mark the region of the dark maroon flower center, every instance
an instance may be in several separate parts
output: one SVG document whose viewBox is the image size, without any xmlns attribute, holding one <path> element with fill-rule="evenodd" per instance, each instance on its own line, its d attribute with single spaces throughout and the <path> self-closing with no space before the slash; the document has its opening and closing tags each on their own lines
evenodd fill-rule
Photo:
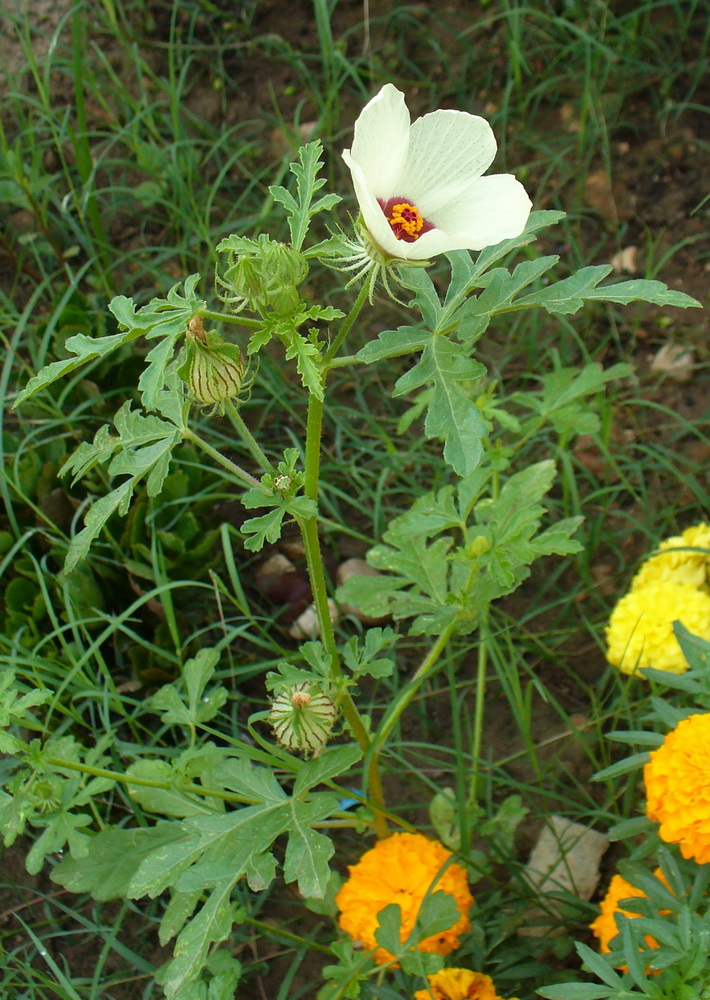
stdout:
<svg viewBox="0 0 710 1000">
<path fill-rule="evenodd" d="M 424 219 L 417 207 L 400 197 L 392 197 L 385 202 L 379 199 L 378 201 L 396 238 L 408 242 L 414 242 L 424 233 L 434 228 L 433 224 Z"/>
</svg>

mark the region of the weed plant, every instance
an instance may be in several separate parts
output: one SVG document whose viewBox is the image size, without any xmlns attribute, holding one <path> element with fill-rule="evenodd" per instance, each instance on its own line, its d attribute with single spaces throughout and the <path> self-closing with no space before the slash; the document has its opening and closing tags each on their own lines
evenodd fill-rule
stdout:
<svg viewBox="0 0 710 1000">
<path fill-rule="evenodd" d="M 217 780 L 217 756 L 235 746 L 282 779 L 296 757 L 275 749 L 268 728 L 250 717 L 270 710 L 265 678 L 285 662 L 308 671 L 287 628 L 303 596 L 270 600 L 256 582 L 263 555 L 244 545 L 250 537 L 238 468 L 262 476 L 250 438 L 273 467 L 307 439 L 306 392 L 295 366 L 269 344 L 245 375 L 238 436 L 228 416 L 193 411 L 190 436 L 177 445 L 159 494 L 138 483 L 130 510 L 107 518 L 90 547 L 76 548 L 87 512 L 118 483 L 101 463 L 88 463 L 73 483 L 59 472 L 125 404 L 137 407 L 137 384 L 153 342 L 137 339 L 84 363 L 13 408 L 31 375 L 70 359 L 67 339 L 113 337 L 125 330 L 107 304 L 123 295 L 140 308 L 183 284 L 190 273 L 204 276 L 192 298 L 218 308 L 210 283 L 220 241 L 231 236 L 289 241 L 288 217 L 273 188 L 296 190 L 289 168 L 304 140 L 321 140 L 325 191 L 342 194 L 343 204 L 314 218 L 310 247 L 358 211 L 340 156 L 361 108 L 386 80 L 407 92 L 413 116 L 444 106 L 486 115 L 499 141 L 496 169 L 515 171 L 539 212 L 568 214 L 520 248 L 511 264 L 559 254 L 558 280 L 635 243 L 645 277 L 705 298 L 707 201 L 694 179 L 707 161 L 707 20 L 702 2 L 591 3 L 501 0 L 473 5 L 299 3 L 288 11 L 262 0 L 239 3 L 106 1 L 66 4 L 47 28 L 22 10 L 6 17 L 7 71 L 0 112 L 0 310 L 5 348 L 1 391 L 4 514 L 0 532 L 0 610 L 5 712 L 14 688 L 22 709 L 8 718 L 7 738 L 33 748 L 20 768 L 14 742 L 2 744 L 1 995 L 13 999 L 161 997 L 157 977 L 178 1000 L 237 995 L 258 988 L 284 998 L 354 996 L 356 976 L 334 928 L 335 880 L 310 894 L 278 879 L 258 893 L 239 880 L 231 890 L 228 934 L 214 933 L 189 976 L 171 976 L 168 926 L 181 930 L 176 894 L 130 899 L 78 865 L 59 887 L 48 875 L 71 868 L 79 837 L 172 828 Z M 595 300 L 579 312 L 513 311 L 497 318 L 476 347 L 489 376 L 477 405 L 528 420 L 535 393 L 559 391 L 559 370 L 600 364 L 618 377 L 592 379 L 570 422 L 542 422 L 516 444 L 516 470 L 554 461 L 545 525 L 582 516 L 578 550 L 546 557 L 518 592 L 494 602 L 478 634 L 455 636 L 426 682 L 412 690 L 411 678 L 427 652 L 427 640 L 399 622 L 395 669 L 361 673 L 357 707 L 375 728 L 392 717 L 380 764 L 389 829 L 420 830 L 449 843 L 469 869 L 477 910 L 454 964 L 489 971 L 505 997 L 657 996 L 637 959 L 630 987 L 593 952 L 573 950 L 599 910 L 569 893 L 541 899 L 522 872 L 530 849 L 549 816 L 561 815 L 603 832 L 626 820 L 603 877 L 608 881 L 617 859 L 651 850 L 636 773 L 606 734 L 625 731 L 656 740 L 700 699 L 697 690 L 669 690 L 666 678 L 626 678 L 605 663 L 604 626 L 640 562 L 662 538 L 707 517 L 708 420 L 702 404 L 707 358 L 700 311 Z M 416 500 L 455 481 L 438 437 L 423 434 L 427 398 L 391 395 L 393 382 L 415 366 L 411 354 L 375 364 L 332 367 L 322 444 L 318 526 L 328 574 L 347 557 L 364 557 Z M 336 812 L 315 821 L 335 839 L 333 867 L 342 878 L 365 850 L 376 809 L 362 762 L 339 774 Z M 412 322 L 411 297 L 426 295 L 419 271 L 389 300 L 380 287 L 348 335 L 347 355 L 374 350 L 380 333 Z M 360 288 L 343 291 L 322 255 L 313 254 L 303 301 L 348 312 Z M 694 347 L 692 380 L 681 385 L 646 360 L 667 340 Z M 379 982 L 363 980 L 363 995 L 406 997 L 422 987 L 421 969 L 409 966 Z M 368 626 L 345 614 L 334 631 L 339 649 L 358 640 L 362 666 Z M 681 894 L 701 877 L 672 850 L 662 862 Z M 427 273 L 443 297 L 451 265 L 441 260 Z M 284 523 L 286 548 L 303 578 L 293 524 Z M 560 932 L 541 946 L 535 931 L 553 921 Z M 673 184 L 689 186 L 684 202 L 665 198 Z M 706 661 L 687 644 L 692 668 L 702 674 Z M 510 428 L 502 424 L 492 448 L 504 448 Z M 693 1000 L 680 982 L 666 996 Z M 677 214 L 659 222 L 655 200 Z M 642 211 L 628 205 L 628 190 L 636 190 Z M 324 984 L 323 966 L 342 969 Z"/>
</svg>

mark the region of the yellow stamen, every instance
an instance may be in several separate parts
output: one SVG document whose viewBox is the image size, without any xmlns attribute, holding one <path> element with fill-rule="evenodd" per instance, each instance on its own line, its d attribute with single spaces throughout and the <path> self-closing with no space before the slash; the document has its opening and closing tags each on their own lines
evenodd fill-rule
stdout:
<svg viewBox="0 0 710 1000">
<path fill-rule="evenodd" d="M 424 221 L 418 209 L 414 206 L 406 202 L 393 205 L 388 220 L 391 226 L 399 225 L 412 239 L 417 239 L 424 224 Z"/>
</svg>

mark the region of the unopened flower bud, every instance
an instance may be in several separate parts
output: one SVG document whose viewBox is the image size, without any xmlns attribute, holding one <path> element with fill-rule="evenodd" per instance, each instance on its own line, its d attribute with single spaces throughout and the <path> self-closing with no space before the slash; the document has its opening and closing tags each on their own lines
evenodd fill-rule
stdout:
<svg viewBox="0 0 710 1000">
<path fill-rule="evenodd" d="M 255 312 L 285 315 L 297 309 L 300 301 L 298 287 L 306 278 L 309 268 L 308 262 L 304 255 L 287 245 L 262 237 L 258 242 L 250 241 L 233 249 L 237 251 L 231 255 L 227 269 L 219 280 L 220 286 L 227 290 L 227 299 L 233 307 L 240 308 L 245 305 Z"/>
<path fill-rule="evenodd" d="M 272 727 L 276 738 L 285 748 L 317 756 L 326 745 L 336 718 L 336 707 L 332 700 L 315 685 L 303 682 L 285 689 L 273 700 L 268 720 Z"/>
<path fill-rule="evenodd" d="M 283 243 L 270 243 L 264 257 L 264 268 L 271 276 L 273 284 L 283 287 L 300 285 L 305 279 L 308 273 L 309 267 L 307 260 L 300 252 Z"/>
<path fill-rule="evenodd" d="M 225 341 L 219 334 L 188 328 L 185 360 L 178 370 L 179 375 L 187 385 L 192 396 L 200 404 L 221 406 L 238 395 L 243 385 L 245 370 L 245 364 L 238 347 Z"/>
<path fill-rule="evenodd" d="M 254 310 L 264 298 L 267 284 L 263 273 L 260 259 L 244 255 L 239 257 L 231 267 L 225 277 L 236 301 L 246 304 Z"/>
<path fill-rule="evenodd" d="M 478 535 L 470 541 L 466 549 L 467 554 L 470 558 L 475 559 L 483 555 L 491 549 L 491 542 L 483 535 Z"/>
</svg>

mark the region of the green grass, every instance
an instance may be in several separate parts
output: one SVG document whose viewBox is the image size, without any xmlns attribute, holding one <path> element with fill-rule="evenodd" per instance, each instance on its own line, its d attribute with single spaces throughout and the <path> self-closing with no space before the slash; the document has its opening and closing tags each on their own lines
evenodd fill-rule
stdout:
<svg viewBox="0 0 710 1000">
<path fill-rule="evenodd" d="M 396 3 L 384 16 L 373 2 L 365 26 L 360 8 L 319 0 L 299 5 L 294 16 L 304 33 L 292 36 L 266 0 L 232 4 L 108 1 L 68 9 L 43 56 L 32 45 L 37 27 L 15 14 L 12 24 L 26 66 L 10 75 L 0 103 L 1 299 L 4 357 L 0 386 L 4 514 L 0 528 L 0 655 L 27 685 L 54 692 L 41 728 L 86 743 L 114 733 L 116 764 L 157 751 L 176 754 L 176 735 L 145 710 L 146 694 L 175 677 L 183 658 L 212 643 L 226 652 L 218 678 L 231 698 L 211 726 L 219 739 L 238 738 L 249 713 L 265 705 L 263 674 L 292 648 L 252 581 L 257 559 L 242 550 L 235 492 L 185 445 L 167 496 L 159 503 L 143 497 L 126 521 L 114 520 L 75 579 L 61 577 L 61 561 L 87 501 L 107 484 L 99 471 L 72 487 L 56 475 L 61 462 L 132 394 L 139 367 L 132 355 L 87 367 L 14 413 L 9 407 L 30 372 L 59 357 L 69 332 L 111 332 L 106 304 L 117 293 L 145 302 L 194 271 L 209 273 L 218 239 L 230 232 L 287 234 L 267 187 L 282 182 L 305 123 L 324 141 L 329 188 L 344 194 L 340 222 L 356 207 L 339 155 L 362 103 L 387 79 L 407 92 L 414 113 L 451 106 L 488 115 L 500 143 L 495 169 L 516 172 L 538 206 L 567 210 L 565 224 L 544 237 L 544 251 L 562 254 L 561 272 L 603 261 L 630 241 L 646 247 L 646 275 L 674 283 L 693 254 L 707 261 L 702 236 L 669 219 L 667 232 L 650 228 L 635 214 L 614 225 L 585 199 L 585 180 L 600 168 L 627 176 L 619 142 L 637 145 L 709 114 L 704 79 L 710 33 L 702 2 L 589 3 L 504 0 L 448 6 Z M 584 514 L 584 551 L 574 558 L 551 560 L 519 594 L 495 608 L 487 644 L 487 692 L 500 726 L 516 734 L 511 744 L 485 729 L 480 766 L 473 751 L 478 646 L 461 641 L 444 670 L 423 688 L 387 749 L 385 768 L 393 785 L 406 773 L 406 787 L 392 808 L 404 823 L 427 828 L 431 795 L 448 785 L 465 801 L 476 765 L 481 800 L 492 812 L 513 793 L 537 816 L 560 813 L 601 829 L 636 812 L 635 781 L 589 783 L 589 776 L 615 759 L 604 732 L 635 727 L 647 704 L 642 693 L 604 665 L 603 630 L 612 604 L 656 540 L 706 516 L 708 413 L 677 413 L 668 384 L 641 371 L 599 399 L 601 426 L 591 445 L 603 469 L 546 433 L 534 437 L 520 454 L 521 463 L 555 456 L 561 470 L 552 515 Z M 163 902 L 103 906 L 69 893 L 53 899 L 51 883 L 8 885 L 4 897 L 23 907 L 2 930 L 0 992 L 10 1000 L 158 997 L 151 974 L 160 962 L 154 931 Z M 363 553 L 415 496 L 448 481 L 438 448 L 424 440 L 418 422 L 401 435 L 397 426 L 412 400 L 390 399 L 391 373 L 374 368 L 334 372 L 323 459 L 324 539 L 336 556 Z M 480 348 L 503 397 L 531 387 L 530 375 L 590 361 L 640 360 L 667 338 L 700 340 L 698 316 L 672 317 L 669 332 L 657 315 L 633 308 L 599 307 L 560 321 L 522 315 L 491 331 Z M 244 892 L 240 899 L 258 926 L 235 931 L 234 948 L 246 965 L 247 985 L 283 997 L 313 996 L 321 981 L 312 941 L 329 944 L 333 925 L 324 916 L 302 931 L 302 911 L 282 887 L 260 897 Z M 500 970 L 500 988 L 528 999 L 537 944 L 515 936 L 531 900 L 520 882 L 510 903 L 508 869 L 523 860 L 527 843 L 498 854 L 495 835 L 479 836 L 477 818 L 463 815 L 473 846 L 494 858 L 481 889 L 481 925 L 458 958 Z M 303 440 L 305 413 L 295 377 L 277 356 L 265 357 L 243 416 L 270 457 Z M 404 639 L 402 671 L 367 690 L 372 714 L 384 712 L 421 656 L 421 643 Z M 403 318 L 403 309 L 381 300 L 353 332 L 350 351 Z M 555 977 L 593 912 L 580 903 L 548 968 Z M 121 788 L 102 803 L 107 820 L 125 819 L 136 807 Z M 362 849 L 353 832 L 342 834 L 339 870 Z M 215 446 L 236 448 L 225 420 L 212 431 Z M 708 351 L 701 342 L 694 386 L 706 382 Z M 327 281 L 317 270 L 309 279 L 316 299 Z M 190 552 L 208 535 L 213 541 L 199 561 Z M 615 581 L 612 593 L 599 585 L 600 566 Z M 696 152 L 707 160 L 708 144 L 697 127 Z M 279 928 L 306 937 L 306 944 L 279 938 Z"/>
</svg>

